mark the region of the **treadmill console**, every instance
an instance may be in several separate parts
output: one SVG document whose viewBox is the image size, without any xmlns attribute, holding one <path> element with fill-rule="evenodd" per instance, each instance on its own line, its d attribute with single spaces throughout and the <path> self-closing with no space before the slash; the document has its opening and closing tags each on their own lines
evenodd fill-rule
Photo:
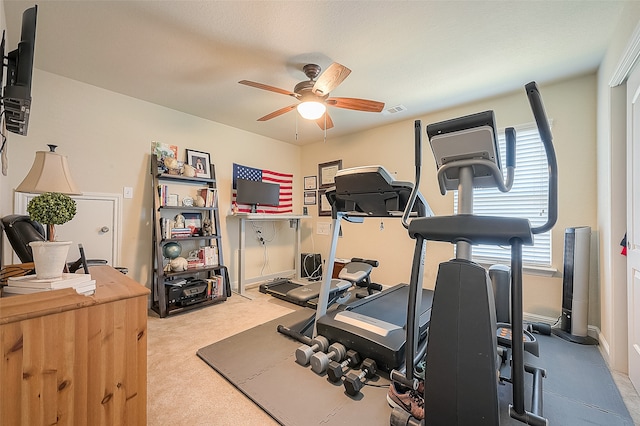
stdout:
<svg viewBox="0 0 640 426">
<path fill-rule="evenodd" d="M 409 182 L 395 181 L 392 176 L 384 167 L 377 165 L 372 166 L 363 166 L 339 170 L 335 177 L 335 186 L 328 189 L 325 193 L 332 207 L 332 216 L 336 217 L 337 212 L 345 212 L 352 216 L 375 217 L 401 217 L 408 202 L 414 185 Z M 422 195 L 419 192 L 413 210 L 415 216 L 424 217 L 433 214 Z"/>
</svg>

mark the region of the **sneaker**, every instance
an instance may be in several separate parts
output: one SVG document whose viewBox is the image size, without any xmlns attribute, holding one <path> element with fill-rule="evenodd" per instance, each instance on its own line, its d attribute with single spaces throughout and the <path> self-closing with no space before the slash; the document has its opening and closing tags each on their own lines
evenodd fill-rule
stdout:
<svg viewBox="0 0 640 426">
<path fill-rule="evenodd" d="M 411 414 L 416 419 L 421 421 L 424 417 L 424 400 L 422 394 L 398 384 L 392 381 L 387 396 L 387 400 L 390 406 L 399 408 Z"/>
</svg>

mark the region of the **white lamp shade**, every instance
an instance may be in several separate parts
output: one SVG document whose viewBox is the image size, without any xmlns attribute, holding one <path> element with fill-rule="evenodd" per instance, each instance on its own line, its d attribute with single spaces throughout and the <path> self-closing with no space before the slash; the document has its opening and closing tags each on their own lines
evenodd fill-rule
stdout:
<svg viewBox="0 0 640 426">
<path fill-rule="evenodd" d="M 17 192 L 36 193 L 55 192 L 70 195 L 80 195 L 81 193 L 71 176 L 67 161 L 67 157 L 54 152 L 38 151 L 33 164 L 29 172 L 25 178 L 16 189 Z"/>
<path fill-rule="evenodd" d="M 326 106 L 322 103 L 315 101 L 306 101 L 298 104 L 297 109 L 301 116 L 306 119 L 313 120 L 319 119 L 324 114 L 326 110 Z"/>
</svg>

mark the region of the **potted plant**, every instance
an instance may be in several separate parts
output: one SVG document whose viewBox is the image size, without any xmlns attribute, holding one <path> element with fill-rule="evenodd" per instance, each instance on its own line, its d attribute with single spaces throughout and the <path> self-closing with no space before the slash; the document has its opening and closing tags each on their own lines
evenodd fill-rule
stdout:
<svg viewBox="0 0 640 426">
<path fill-rule="evenodd" d="M 55 241 L 55 225 L 61 225 L 71 220 L 76 215 L 76 202 L 67 195 L 59 193 L 44 193 L 35 197 L 28 203 L 27 210 L 31 219 L 47 226 L 47 230 L 48 242 L 39 241 L 30 243 L 32 249 L 37 278 L 41 279 L 56 278 L 61 276 L 68 251 L 71 242 L 61 242 Z"/>
<path fill-rule="evenodd" d="M 48 192 L 39 195 L 30 200 L 27 207 L 27 211 L 31 219 L 47 226 L 48 241 L 55 241 L 55 230 L 54 226 L 63 224 L 73 219 L 76 213 L 76 202 L 67 195 L 59 193 L 52 193 Z"/>
</svg>

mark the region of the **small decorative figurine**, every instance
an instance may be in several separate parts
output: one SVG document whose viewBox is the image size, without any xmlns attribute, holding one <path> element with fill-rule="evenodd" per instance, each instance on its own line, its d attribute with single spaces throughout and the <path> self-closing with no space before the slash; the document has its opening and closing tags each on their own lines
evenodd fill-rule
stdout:
<svg viewBox="0 0 640 426">
<path fill-rule="evenodd" d="M 170 261 L 169 265 L 171 269 L 171 271 L 178 272 L 187 270 L 188 264 L 188 260 L 183 257 L 176 257 Z"/>
<path fill-rule="evenodd" d="M 212 235 L 212 224 L 210 219 L 208 218 L 204 218 L 202 222 L 202 235 L 204 236 L 208 236 Z"/>
<path fill-rule="evenodd" d="M 185 226 L 185 219 L 183 215 L 179 214 L 175 216 L 175 228 L 184 228 Z"/>
</svg>

